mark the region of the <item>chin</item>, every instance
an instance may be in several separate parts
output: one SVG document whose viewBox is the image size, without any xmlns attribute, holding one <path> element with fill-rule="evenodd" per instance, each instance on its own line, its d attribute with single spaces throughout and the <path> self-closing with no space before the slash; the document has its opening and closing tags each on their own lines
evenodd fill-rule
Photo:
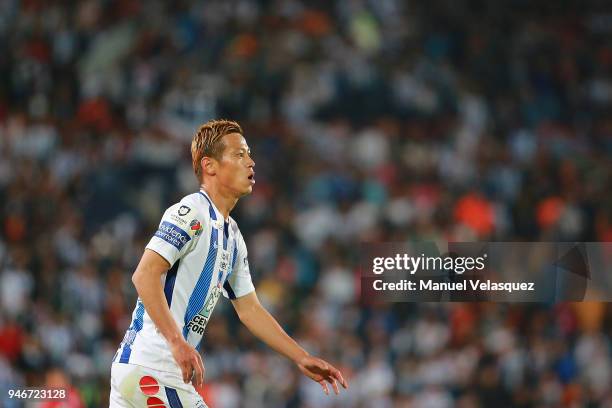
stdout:
<svg viewBox="0 0 612 408">
<path fill-rule="evenodd" d="M 247 189 L 242 191 L 241 193 L 241 197 L 245 196 L 251 193 L 252 193 L 253 189 L 253 186 L 249 186 Z"/>
</svg>

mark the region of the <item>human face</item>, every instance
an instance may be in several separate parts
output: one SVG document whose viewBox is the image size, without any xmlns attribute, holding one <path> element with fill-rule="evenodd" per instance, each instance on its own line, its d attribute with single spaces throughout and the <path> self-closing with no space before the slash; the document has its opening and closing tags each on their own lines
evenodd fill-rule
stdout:
<svg viewBox="0 0 612 408">
<path fill-rule="evenodd" d="M 252 192 L 253 186 L 256 183 L 254 178 L 255 174 L 254 169 L 255 163 L 251 157 L 251 152 L 243 136 L 237 133 L 231 133 L 223 137 L 223 141 L 225 145 L 221 159 L 218 163 L 217 174 L 218 181 L 221 187 L 231 192 L 238 198 Z"/>
</svg>

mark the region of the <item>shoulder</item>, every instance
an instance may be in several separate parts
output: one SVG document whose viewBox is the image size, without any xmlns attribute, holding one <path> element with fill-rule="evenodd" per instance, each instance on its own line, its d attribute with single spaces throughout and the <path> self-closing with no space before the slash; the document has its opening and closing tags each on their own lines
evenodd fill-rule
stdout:
<svg viewBox="0 0 612 408">
<path fill-rule="evenodd" d="M 200 215 L 204 213 L 202 209 L 204 205 L 208 209 L 208 204 L 201 194 L 197 193 L 193 193 L 183 197 L 179 202 L 173 206 L 178 206 L 179 210 L 186 215 Z"/>
<path fill-rule="evenodd" d="M 202 204 L 199 199 L 198 194 L 197 193 L 184 196 L 179 202 L 172 205 L 167 209 L 164 215 L 164 219 L 168 220 L 180 228 L 186 230 L 190 230 L 195 224 L 206 224 L 208 219 L 204 217 L 205 212 L 201 211 Z"/>
</svg>

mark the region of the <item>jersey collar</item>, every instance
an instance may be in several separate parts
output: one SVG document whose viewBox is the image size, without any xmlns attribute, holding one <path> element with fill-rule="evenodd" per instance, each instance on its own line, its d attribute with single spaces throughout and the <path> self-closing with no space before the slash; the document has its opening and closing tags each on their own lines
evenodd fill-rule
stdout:
<svg viewBox="0 0 612 408">
<path fill-rule="evenodd" d="M 224 222 L 230 221 L 228 216 L 228 220 L 225 220 L 222 214 L 217 208 L 214 203 L 211 199 L 206 191 L 202 189 L 200 189 L 199 193 L 203 195 L 204 197 L 208 202 L 212 210 L 211 217 L 212 218 L 218 221 L 221 220 Z M 213 214 L 214 212 L 215 216 L 213 218 Z"/>
</svg>

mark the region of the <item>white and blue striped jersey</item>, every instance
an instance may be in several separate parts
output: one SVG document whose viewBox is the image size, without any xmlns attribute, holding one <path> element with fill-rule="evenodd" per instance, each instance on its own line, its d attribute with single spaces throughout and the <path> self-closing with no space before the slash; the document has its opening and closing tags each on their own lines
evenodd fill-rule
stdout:
<svg viewBox="0 0 612 408">
<path fill-rule="evenodd" d="M 226 221 L 206 193 L 201 191 L 187 196 L 166 210 L 155 234 L 146 247 L 154 251 L 167 260 L 171 267 L 162 279 L 165 297 L 172 315 L 187 342 L 198 349 L 206 326 L 216 303 L 221 294 L 231 299 L 243 296 L 254 291 L 248 264 L 246 245 L 235 221 L 230 217 Z M 165 338 L 159 333 L 144 307 L 142 301 L 138 299 L 132 318 L 132 322 L 113 361 L 140 365 L 160 370 L 180 373 L 180 369 L 173 358 Z"/>
</svg>

